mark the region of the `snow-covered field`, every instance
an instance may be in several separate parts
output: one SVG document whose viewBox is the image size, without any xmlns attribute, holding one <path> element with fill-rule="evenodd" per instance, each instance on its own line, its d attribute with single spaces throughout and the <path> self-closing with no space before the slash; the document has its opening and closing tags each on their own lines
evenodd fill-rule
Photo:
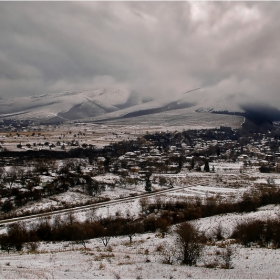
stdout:
<svg viewBox="0 0 280 280">
<path fill-rule="evenodd" d="M 268 206 L 261 207 L 255 212 L 240 214 L 233 213 L 216 216 L 211 217 L 203 218 L 195 222 L 201 231 L 211 234 L 212 230 L 220 225 L 222 229 L 223 236 L 228 237 L 230 236 L 232 232 L 234 227 L 239 223 L 243 221 L 254 220 L 258 219 L 263 220 L 279 218 L 280 216 L 280 205 L 266 205 Z"/>
<path fill-rule="evenodd" d="M 0 279 L 32 278 L 78 279 L 90 279 L 94 278 L 111 279 L 130 278 L 130 279 L 153 278 L 169 279 L 173 278 L 182 279 L 192 278 L 199 279 L 227 279 L 231 278 L 238 279 L 279 279 L 280 263 L 280 250 L 257 248 L 245 248 L 236 244 L 230 245 L 233 252 L 232 259 L 232 269 L 225 269 L 221 268 L 222 263 L 215 268 L 206 268 L 207 265 L 218 261 L 220 252 L 224 250 L 223 242 L 217 242 L 211 246 L 206 246 L 201 259 L 196 266 L 186 266 L 175 260 L 177 252 L 174 248 L 175 235 L 169 233 L 164 239 L 157 233 L 148 233 L 135 236 L 130 245 L 128 237 L 124 236 L 111 239 L 107 247 L 104 247 L 100 239 L 88 240 L 85 250 L 82 245 L 69 242 L 51 243 L 41 242 L 36 252 L 30 252 L 26 249 L 21 253 L 0 253 Z M 279 213 L 280 207 L 268 206 L 256 212 L 242 215 L 232 214 L 201 219 L 193 222 L 199 225 L 201 230 L 208 230 L 219 224 L 226 230 L 238 220 L 253 217 L 264 218 L 273 214 Z M 175 261 L 172 265 L 162 263 L 169 255 Z"/>
<path fill-rule="evenodd" d="M 80 122 L 75 124 L 62 124 L 55 126 L 42 125 L 38 126 L 34 126 L 33 131 L 9 132 L 0 132 L 0 141 L 2 149 L 14 150 L 18 151 L 23 150 L 39 150 L 43 149 L 62 150 L 62 145 L 64 150 L 72 149 L 80 145 L 93 145 L 97 147 L 102 147 L 111 143 L 118 142 L 124 140 L 133 140 L 147 132 L 152 133 L 160 131 L 179 131 L 191 129 L 197 129 L 218 128 L 221 126 L 230 126 L 233 128 L 239 128 L 244 118 L 238 116 L 220 115 L 208 113 L 202 113 L 192 112 L 185 109 L 179 109 L 174 113 L 173 111 L 150 115 L 132 118 L 122 119 L 109 121 L 105 124 Z M 16 147 L 21 143 L 21 148 Z"/>
<path fill-rule="evenodd" d="M 127 124 L 134 125 L 140 125 L 144 127 L 147 127 L 147 131 L 151 132 L 156 131 L 148 128 L 147 123 L 151 127 L 156 125 L 157 131 L 179 131 L 185 129 L 195 129 L 216 128 L 222 126 L 229 126 L 233 128 L 239 128 L 243 121 L 243 117 L 239 116 L 229 115 L 221 115 L 209 113 L 199 113 L 194 111 L 190 109 L 179 109 L 175 111 L 168 111 L 163 113 L 159 113 L 155 114 L 126 119 L 120 119 L 116 120 L 108 121 L 108 124 L 118 124 L 123 125 Z"/>
</svg>

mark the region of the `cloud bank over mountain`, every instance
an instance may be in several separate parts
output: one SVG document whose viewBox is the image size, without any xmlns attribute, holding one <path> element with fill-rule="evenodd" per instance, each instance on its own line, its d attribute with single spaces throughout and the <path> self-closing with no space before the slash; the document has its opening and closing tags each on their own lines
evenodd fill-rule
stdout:
<svg viewBox="0 0 280 280">
<path fill-rule="evenodd" d="M 242 100 L 245 95 L 247 100 L 258 100 L 280 107 L 279 89 L 280 85 L 280 40 L 278 33 L 280 26 L 280 2 L 275 2 L 0 2 L 0 96 L 7 98 L 75 90 L 84 90 L 108 87 L 125 88 L 147 97 L 160 98 L 179 95 L 193 88 L 203 88 L 193 94 L 219 99 L 222 95 L 235 96 Z"/>
</svg>

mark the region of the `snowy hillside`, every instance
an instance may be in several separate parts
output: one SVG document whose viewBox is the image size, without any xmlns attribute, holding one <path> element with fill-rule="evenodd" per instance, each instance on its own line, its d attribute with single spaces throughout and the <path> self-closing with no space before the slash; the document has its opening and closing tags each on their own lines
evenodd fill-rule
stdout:
<svg viewBox="0 0 280 280">
<path fill-rule="evenodd" d="M 106 88 L 104 89 L 99 89 L 88 91 L 67 92 L 54 94 L 49 94 L 16 98 L 8 100 L 0 100 L 0 117 L 4 118 L 8 117 L 37 120 L 39 121 L 50 120 L 57 121 L 72 120 L 96 116 L 119 110 L 121 108 L 134 105 L 141 101 L 129 91 L 125 89 L 118 89 Z"/>
<path fill-rule="evenodd" d="M 199 92 L 194 93 L 190 93 L 182 94 L 174 100 L 169 95 L 169 98 L 161 99 L 156 99 L 146 103 L 137 104 L 137 105 L 126 108 L 122 110 L 112 112 L 105 115 L 94 116 L 91 120 L 97 121 L 98 120 L 105 120 L 109 119 L 118 118 L 137 117 L 147 115 L 160 113 L 164 113 L 168 111 L 174 111 L 174 115 L 178 115 L 180 109 L 180 114 L 183 111 L 188 114 L 194 112 L 213 113 L 215 112 L 244 113 L 244 111 L 239 104 L 241 104 L 241 100 L 239 100 L 234 96 L 225 96 L 221 98 L 213 98 L 210 93 L 204 92 Z"/>
<path fill-rule="evenodd" d="M 202 89 L 197 89 L 177 95 L 173 98 L 172 94 L 164 97 L 155 96 L 151 97 L 149 101 L 144 102 L 142 96 L 127 89 L 106 88 L 84 91 L 66 92 L 54 94 L 49 94 L 17 98 L 6 100 L 0 100 L 0 119 L 7 118 L 38 121 L 44 123 L 51 123 L 73 121 L 96 121 L 109 120 L 123 118 L 130 118 L 153 115 L 157 114 L 167 116 L 177 116 L 178 110 L 183 111 L 187 114 L 194 113 L 219 113 L 242 114 L 246 113 L 246 116 L 260 123 L 264 120 L 269 122 L 280 120 L 280 111 L 275 108 L 264 106 L 260 107 L 260 103 L 254 100 L 254 105 L 247 95 L 215 95 Z"/>
</svg>

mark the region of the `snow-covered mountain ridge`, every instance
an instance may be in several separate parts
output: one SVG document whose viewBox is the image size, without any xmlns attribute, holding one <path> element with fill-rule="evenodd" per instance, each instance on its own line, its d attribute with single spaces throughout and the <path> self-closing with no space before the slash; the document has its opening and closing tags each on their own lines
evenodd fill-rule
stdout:
<svg viewBox="0 0 280 280">
<path fill-rule="evenodd" d="M 154 97 L 146 101 L 141 96 L 127 89 L 106 88 L 83 91 L 64 92 L 60 93 L 13 98 L 13 99 L 0 100 L 0 118 L 31 120 L 38 121 L 44 123 L 52 123 L 82 120 L 87 121 L 96 121 L 120 118 L 130 118 L 159 113 L 163 114 L 168 111 L 174 111 L 174 116 L 176 116 L 176 110 L 183 109 L 189 112 L 197 112 L 239 114 L 246 114 L 248 110 L 252 113 L 252 106 L 247 106 L 249 98 L 245 96 L 229 95 L 224 95 L 214 96 L 204 91 L 188 92 L 172 97 L 172 94 L 166 97 Z M 277 109 L 273 108 L 273 121 L 280 119 L 280 113 Z M 264 112 L 263 107 L 259 111 Z"/>
<path fill-rule="evenodd" d="M 11 117 L 18 118 L 19 113 L 21 119 L 32 119 L 40 121 L 60 121 L 80 119 L 100 115 L 119 110 L 123 107 L 135 105 L 141 102 L 136 95 L 128 90 L 122 89 L 123 90 L 117 89 L 106 88 L 104 89 L 98 89 L 87 91 L 66 92 L 54 94 L 48 94 L 33 96 L 21 97 L 10 99 L 0 100 L 0 118 Z"/>
</svg>

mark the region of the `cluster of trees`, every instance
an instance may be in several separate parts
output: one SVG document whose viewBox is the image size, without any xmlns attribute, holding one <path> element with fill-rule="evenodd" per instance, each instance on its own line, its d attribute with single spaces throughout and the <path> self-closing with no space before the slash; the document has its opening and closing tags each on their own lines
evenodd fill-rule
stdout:
<svg viewBox="0 0 280 280">
<path fill-rule="evenodd" d="M 40 178 L 35 174 L 33 174 L 29 171 L 25 171 L 22 167 L 18 167 L 12 166 L 7 171 L 2 167 L 0 170 L 0 196 L 7 198 L 4 202 L 0 205 L 3 212 L 7 212 L 11 210 L 14 206 L 9 197 L 14 197 L 15 205 L 21 205 L 20 201 L 24 199 L 27 200 L 36 200 L 40 198 L 40 192 L 33 187 L 37 186 L 40 182 Z M 21 186 L 26 188 L 26 193 L 21 193 L 18 188 L 13 188 L 16 183 L 19 183 Z"/>
<path fill-rule="evenodd" d="M 131 243 L 134 235 L 146 231 L 155 231 L 160 226 L 159 222 L 144 219 L 136 221 L 130 218 L 117 217 L 111 218 L 100 218 L 96 220 L 92 217 L 84 222 L 77 221 L 72 214 L 69 214 L 66 219 L 62 220 L 58 215 L 52 224 L 48 219 L 42 219 L 35 225 L 28 228 L 19 223 L 13 224 L 8 226 L 7 234 L 2 235 L 0 238 L 1 249 L 6 251 L 15 250 L 21 250 L 25 242 L 52 241 L 74 241 L 82 244 L 86 247 L 86 240 L 93 238 L 100 238 L 105 246 L 107 246 L 111 237 L 114 237 L 123 235 L 128 237 Z M 152 222 L 156 225 L 151 225 Z"/>
<path fill-rule="evenodd" d="M 263 247 L 267 247 L 271 246 L 275 248 L 280 248 L 280 217 L 277 219 L 268 219 L 264 221 L 262 220 L 246 220 L 238 223 L 233 232 L 230 238 L 233 238 L 245 246 L 248 247 L 253 246 L 251 245 L 256 244 Z"/>
<path fill-rule="evenodd" d="M 0 197 L 5 198 L 4 202 L 0 203 L 1 210 L 6 213 L 10 211 L 15 207 L 19 207 L 25 205 L 27 202 L 39 200 L 43 197 L 64 192 L 70 188 L 81 184 L 83 192 L 91 196 L 99 193 L 104 190 L 104 186 L 92 179 L 91 175 L 83 174 L 82 169 L 85 165 L 85 161 L 71 160 L 67 160 L 60 166 L 58 166 L 55 160 L 44 160 L 38 159 L 27 162 L 25 167 L 19 166 L 12 166 L 6 169 L 2 167 L 0 169 Z M 42 184 L 41 179 L 41 175 L 49 175 L 49 182 Z M 56 176 L 50 176 L 54 172 Z M 19 185 L 15 187 L 16 184 Z"/>
<path fill-rule="evenodd" d="M 0 238 L 0 242 L 1 250 L 9 251 L 14 250 L 21 251 L 25 243 L 35 243 L 39 241 L 73 241 L 86 247 L 86 240 L 92 238 L 100 238 L 105 247 L 108 245 L 111 238 L 119 236 L 127 236 L 131 244 L 134 234 L 150 231 L 154 231 L 162 227 L 158 220 L 145 219 L 141 221 L 135 221 L 131 219 L 121 217 L 101 219 L 94 221 L 88 220 L 84 222 L 77 221 L 72 214 L 69 214 L 65 220 L 62 220 L 59 216 L 55 218 L 54 222 L 52 223 L 47 219 L 42 220 L 38 223 L 30 228 L 28 228 L 19 223 L 10 225 L 8 227 L 7 234 L 2 235 Z M 205 238 L 199 233 L 196 227 L 188 223 L 185 223 L 178 226 L 176 232 L 178 235 L 178 249 L 180 252 L 183 264 L 194 265 L 197 261 L 201 254 L 203 247 L 202 243 L 205 242 Z"/>
<path fill-rule="evenodd" d="M 157 220 L 151 228 L 151 218 L 142 220 L 143 221 L 120 217 L 101 219 L 93 221 L 90 219 L 84 222 L 77 221 L 71 213 L 64 221 L 60 217 L 56 217 L 53 223 L 46 219 L 40 220 L 40 222 L 28 228 L 19 223 L 10 225 L 9 224 L 7 234 L 0 236 L 0 242 L 1 250 L 9 252 L 22 250 L 24 243 L 35 250 L 39 245 L 35 245 L 40 241 L 72 241 L 78 244 L 82 244 L 86 248 L 87 239 L 95 238 L 99 238 L 104 246 L 108 246 L 111 238 L 119 236 L 127 236 L 131 244 L 134 235 L 138 233 L 148 232 L 153 232 L 160 229 L 161 225 Z M 191 223 L 187 222 L 179 225 L 175 228 L 176 237 L 175 248 L 164 248 L 170 252 L 164 252 L 165 258 L 168 257 L 169 263 L 171 263 L 170 254 L 173 254 L 172 259 L 176 256 L 183 264 L 190 265 L 195 265 L 202 255 L 204 247 L 207 242 L 205 234 L 200 232 L 196 226 Z"/>
</svg>

